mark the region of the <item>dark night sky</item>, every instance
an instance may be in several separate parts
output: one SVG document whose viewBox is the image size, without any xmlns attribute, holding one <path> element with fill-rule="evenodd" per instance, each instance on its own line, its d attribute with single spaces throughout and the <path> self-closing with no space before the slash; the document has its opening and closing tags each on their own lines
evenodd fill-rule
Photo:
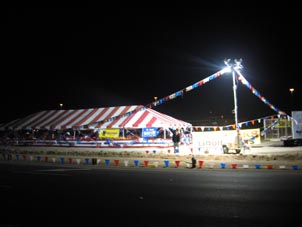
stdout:
<svg viewBox="0 0 302 227">
<path fill-rule="evenodd" d="M 1 123 L 24 117 L 35 112 L 59 108 L 59 103 L 64 103 L 64 108 L 72 109 L 130 105 L 144 105 L 152 102 L 154 96 L 162 98 L 171 94 L 215 73 L 224 67 L 224 58 L 242 58 L 244 68 L 242 74 L 269 102 L 279 109 L 289 113 L 290 109 L 302 110 L 302 77 L 299 72 L 302 34 L 299 10 L 285 9 L 281 11 L 262 9 L 226 10 L 222 9 L 161 9 L 153 8 L 127 9 L 123 8 L 117 9 L 97 8 L 99 9 L 7 9 L 5 16 L 1 23 L 1 56 Z M 185 121 L 193 121 L 223 115 L 227 118 L 232 118 L 233 101 L 232 82 L 231 76 L 224 75 L 186 94 L 181 98 L 176 98 L 153 109 Z M 276 113 L 255 96 L 243 85 L 239 82 L 237 91 L 239 121 L 255 119 Z M 289 90 L 293 86 L 295 90 L 292 98 Z"/>
</svg>

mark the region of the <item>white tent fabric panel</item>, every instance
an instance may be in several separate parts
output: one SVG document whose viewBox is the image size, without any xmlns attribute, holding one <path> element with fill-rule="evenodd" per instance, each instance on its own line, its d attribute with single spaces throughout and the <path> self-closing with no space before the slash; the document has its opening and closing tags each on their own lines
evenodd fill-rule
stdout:
<svg viewBox="0 0 302 227">
<path fill-rule="evenodd" d="M 146 109 L 139 111 L 129 116 L 120 118 L 112 121 L 103 123 L 96 126 L 96 128 L 137 128 L 158 127 L 162 127 L 166 128 L 171 127 L 191 127 L 193 126 L 189 123 L 179 120 L 167 115 L 158 112 L 152 109 Z"/>
<path fill-rule="evenodd" d="M 135 128 L 158 127 L 191 127 L 191 124 L 174 118 L 170 116 L 160 113 L 152 109 L 147 109 L 140 105 L 134 105 L 132 106 L 122 106 L 99 108 L 68 110 L 54 110 L 42 111 L 28 116 L 22 119 L 17 120 L 1 125 L 0 129 L 3 130 L 12 129 L 16 130 L 27 129 L 45 129 L 50 130 L 73 129 L 96 128 Z"/>
</svg>

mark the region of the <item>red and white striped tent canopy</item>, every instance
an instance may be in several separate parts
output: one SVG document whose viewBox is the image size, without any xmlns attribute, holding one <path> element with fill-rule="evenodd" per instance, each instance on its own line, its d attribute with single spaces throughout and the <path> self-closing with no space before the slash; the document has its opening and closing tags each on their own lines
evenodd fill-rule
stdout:
<svg viewBox="0 0 302 227">
<path fill-rule="evenodd" d="M 140 105 L 134 105 L 132 106 L 123 106 L 87 109 L 63 110 L 50 110 L 38 112 L 28 116 L 22 119 L 13 121 L 9 123 L 1 125 L 2 130 L 12 129 L 16 130 L 29 129 L 43 129 L 52 130 L 75 129 L 80 129 L 111 128 L 135 128 L 158 127 L 168 128 L 169 127 L 192 127 L 192 124 L 186 122 L 158 112 Z"/>
</svg>

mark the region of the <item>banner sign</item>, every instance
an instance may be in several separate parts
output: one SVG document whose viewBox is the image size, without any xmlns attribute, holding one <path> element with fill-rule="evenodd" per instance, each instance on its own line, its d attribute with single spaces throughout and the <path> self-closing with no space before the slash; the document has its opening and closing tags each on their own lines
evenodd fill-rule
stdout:
<svg viewBox="0 0 302 227">
<path fill-rule="evenodd" d="M 142 131 L 142 137 L 145 138 L 149 138 L 156 137 L 158 133 L 157 130 L 157 128 L 155 127 L 151 127 L 153 128 L 143 128 Z"/>
<path fill-rule="evenodd" d="M 110 128 L 106 129 L 101 129 L 99 132 L 99 138 L 103 139 L 110 138 L 117 138 L 119 137 L 120 129 L 116 128 Z"/>
<path fill-rule="evenodd" d="M 237 133 L 236 130 L 227 130 L 223 131 L 212 131 L 194 132 L 192 133 L 193 139 L 193 146 L 197 148 L 202 152 L 206 151 L 210 151 L 216 153 L 221 153 L 223 150 L 223 145 L 227 145 L 229 147 L 234 147 L 236 140 Z M 260 136 L 260 129 L 258 128 L 256 129 L 244 129 L 240 130 L 240 134 L 242 138 L 243 141 L 247 144 L 259 144 L 261 143 Z"/>
</svg>

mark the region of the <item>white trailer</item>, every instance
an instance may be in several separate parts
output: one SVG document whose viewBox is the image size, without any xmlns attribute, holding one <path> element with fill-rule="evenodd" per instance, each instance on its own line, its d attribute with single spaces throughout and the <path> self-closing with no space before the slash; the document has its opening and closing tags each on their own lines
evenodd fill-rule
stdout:
<svg viewBox="0 0 302 227">
<path fill-rule="evenodd" d="M 302 111 L 292 111 L 291 126 L 291 135 L 286 137 L 282 137 L 281 139 L 283 142 L 284 146 L 301 146 L 302 144 Z"/>
<path fill-rule="evenodd" d="M 209 131 L 202 131 L 192 132 L 193 142 L 194 151 L 198 154 L 198 153 L 202 154 L 206 153 L 211 154 L 221 154 L 236 153 L 240 153 L 242 150 L 250 148 L 251 145 L 259 144 L 261 143 L 260 136 L 260 131 L 259 127 L 254 129 L 244 129 L 240 130 L 240 134 L 241 138 L 238 140 L 236 130 Z M 242 142 L 239 145 L 237 141 Z M 244 144 L 242 144 L 243 140 Z"/>
</svg>

